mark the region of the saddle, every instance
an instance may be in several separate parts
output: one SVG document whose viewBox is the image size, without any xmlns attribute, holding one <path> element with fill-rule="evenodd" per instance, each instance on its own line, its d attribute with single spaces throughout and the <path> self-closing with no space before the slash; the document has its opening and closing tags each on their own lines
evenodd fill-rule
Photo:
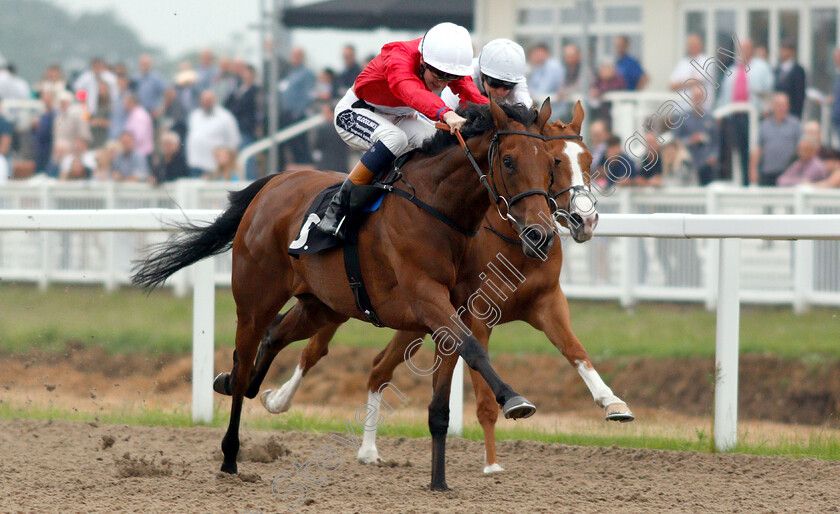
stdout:
<svg viewBox="0 0 840 514">
<path fill-rule="evenodd" d="M 368 186 L 356 186 L 351 190 L 350 205 L 350 213 L 345 221 L 346 227 L 346 238 L 343 242 L 315 228 L 322 218 L 331 200 L 340 187 L 341 181 L 322 190 L 315 198 L 307 211 L 297 237 L 290 245 L 288 254 L 296 258 L 308 254 L 315 254 L 343 245 L 345 269 L 356 306 L 369 322 L 378 327 L 383 326 L 375 311 L 363 280 L 358 247 L 358 238 L 359 230 L 370 213 L 378 210 L 386 194 L 391 193 L 408 200 L 441 222 L 461 233 L 471 237 L 477 234 L 473 231 L 467 230 L 431 206 L 420 200 L 413 194 L 413 187 L 403 179 L 400 169 L 417 151 L 412 151 L 397 158 L 392 168 L 385 176 Z M 410 188 L 412 192 L 393 187 L 397 181 L 401 181 Z"/>
</svg>

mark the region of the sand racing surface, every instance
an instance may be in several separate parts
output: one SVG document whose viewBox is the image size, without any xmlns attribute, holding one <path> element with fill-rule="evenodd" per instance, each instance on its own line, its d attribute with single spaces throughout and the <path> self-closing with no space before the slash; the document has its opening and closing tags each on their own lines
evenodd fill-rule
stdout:
<svg viewBox="0 0 840 514">
<path fill-rule="evenodd" d="M 0 422 L 0 495 L 3 512 L 285 512 L 290 504 L 302 501 L 299 512 L 676 512 L 837 512 L 840 505 L 840 463 L 808 459 L 707 454 L 616 448 L 579 447 L 531 442 L 503 441 L 498 446 L 506 472 L 484 477 L 476 465 L 482 456 L 482 444 L 455 438 L 449 445 L 447 480 L 452 492 L 432 493 L 427 488 L 430 471 L 430 439 L 380 439 L 379 446 L 385 465 L 363 466 L 355 461 L 355 450 L 338 444 L 327 434 L 244 430 L 238 477 L 219 474 L 221 429 L 150 427 L 34 420 L 4 420 Z M 322 462 L 328 473 L 315 466 L 319 447 L 328 448 L 337 448 Z M 308 474 L 293 469 L 309 461 Z M 285 499 L 274 493 L 287 491 Z"/>
</svg>

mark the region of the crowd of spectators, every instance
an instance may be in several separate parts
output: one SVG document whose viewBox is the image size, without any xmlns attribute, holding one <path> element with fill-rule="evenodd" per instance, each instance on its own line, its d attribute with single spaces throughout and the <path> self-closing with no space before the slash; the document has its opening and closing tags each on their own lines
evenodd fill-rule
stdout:
<svg viewBox="0 0 840 514">
<path fill-rule="evenodd" d="M 187 177 L 215 180 L 237 180 L 243 172 L 249 180 L 259 176 L 255 160 L 250 158 L 244 171 L 237 168 L 238 151 L 266 133 L 266 83 L 259 82 L 256 68 L 238 58 L 218 57 L 208 50 L 200 52 L 197 63 L 181 62 L 171 81 L 158 71 L 151 55 L 139 56 L 134 74 L 123 63 L 108 63 L 96 57 L 86 69 L 67 77 L 59 65 L 48 66 L 40 82 L 32 85 L 15 74 L 15 65 L 0 59 L 0 181 L 40 173 L 62 180 L 87 179 L 160 183 Z M 334 103 L 352 85 L 361 69 L 353 47 L 347 44 L 342 53 L 344 68 L 338 73 L 326 68 L 316 76 L 307 66 L 303 49 L 292 48 L 289 61 L 281 63 L 282 76 L 277 86 L 269 89 L 278 95 L 280 129 L 319 111 L 331 117 Z M 348 151 L 330 125 L 314 135 L 315 147 L 310 149 L 310 136 L 304 134 L 281 146 L 280 170 L 290 165 L 328 167 L 343 171 L 347 167 Z M 20 99 L 40 99 L 44 112 L 24 127 L 12 114 L 5 118 L 2 101 Z"/>
<path fill-rule="evenodd" d="M 152 57 L 144 54 L 130 66 L 93 59 L 88 68 L 68 78 L 58 64 L 47 67 L 40 82 L 31 86 L 16 74 L 14 65 L 0 60 L 0 180 L 12 174 L 13 163 L 19 176 L 41 173 L 63 180 L 88 179 L 161 183 L 185 177 L 202 177 L 209 180 L 236 180 L 243 174 L 250 180 L 268 171 L 250 159 L 244 171 L 237 168 L 238 150 L 266 134 L 267 93 L 277 95 L 279 109 L 278 126 L 282 128 L 319 112 L 331 120 L 335 104 L 353 84 L 366 62 L 360 62 L 351 44 L 342 49 L 342 69 L 313 71 L 307 64 L 304 49 L 294 47 L 280 64 L 281 76 L 276 86 L 259 79 L 256 68 L 240 59 L 200 52 L 196 63 L 182 62 L 170 80 L 157 70 Z M 740 42 L 743 59 L 732 61 L 728 71 L 719 70 L 720 88 L 708 88 L 704 100 L 699 90 L 692 90 L 695 103 L 703 102 L 703 114 L 685 104 L 687 116 L 677 128 L 647 134 L 645 145 L 651 150 L 642 162 L 626 157 L 632 164 L 625 185 L 702 185 L 732 178 L 731 156 L 737 151 L 743 184 L 790 185 L 807 182 L 823 186 L 840 186 L 840 154 L 822 145 L 819 124 L 802 122 L 807 75 L 797 60 L 795 45 L 784 41 L 779 48 L 780 64 L 773 70 L 766 60 L 767 50 L 745 39 Z M 615 37 L 612 58 L 598 61 L 585 81 L 580 49 L 572 43 L 562 48 L 562 59 L 554 59 L 548 46 L 541 44 L 528 48 L 528 86 L 536 101 L 551 95 L 555 119 L 570 119 L 574 100 L 587 96 L 588 139 L 599 181 L 611 182 L 603 166 L 608 159 L 627 151 L 625 142 L 612 135 L 608 92 L 645 89 L 650 79 L 638 57 L 630 54 L 628 37 Z M 281 146 L 279 169 L 298 166 L 346 171 L 350 151 L 329 123 L 310 134 L 302 134 Z M 691 61 L 705 62 L 703 39 L 696 35 L 687 36 L 685 57 L 679 60 L 667 81 L 671 89 L 678 90 L 686 80 L 704 78 Z M 44 112 L 23 130 L 3 117 L 2 99 L 40 98 Z M 735 102 L 752 102 L 761 114 L 758 148 L 749 153 L 749 117 L 737 112 L 717 121 L 708 112 Z M 838 75 L 830 98 L 840 98 L 840 48 L 833 53 Z M 840 100 L 832 105 L 832 127 L 840 134 Z"/>
<path fill-rule="evenodd" d="M 742 40 L 735 59 L 726 68 L 709 65 L 709 71 L 719 72 L 713 78 L 719 86 L 709 83 L 709 77 L 691 62 L 703 65 L 709 57 L 703 53 L 703 40 L 693 33 L 687 37 L 685 56 L 679 60 L 668 79 L 670 90 L 681 90 L 687 80 L 707 81 L 705 91 L 694 87 L 684 90 L 689 95 L 680 101 L 685 117 L 671 130 L 663 124 L 648 128 L 644 143 L 644 157 L 626 155 L 628 142 L 610 134 L 610 106 L 604 95 L 612 91 L 642 90 L 650 80 L 639 60 L 628 53 L 628 38 L 615 37 L 614 58 L 599 61 L 588 81 L 588 95 L 582 95 L 580 48 L 571 43 L 562 48 L 562 61 L 553 58 L 547 45 L 537 44 L 528 50 L 529 71 L 528 84 L 536 100 L 552 96 L 555 119 L 570 119 L 573 101 L 587 97 L 587 116 L 590 120 L 589 147 L 593 154 L 592 174 L 606 187 L 616 182 L 626 186 L 706 185 L 715 180 L 733 180 L 732 156 L 737 153 L 742 185 L 789 186 L 806 183 L 827 187 L 840 187 L 840 152 L 822 145 L 819 122 L 802 123 L 806 94 L 807 75 L 797 60 L 795 44 L 785 41 L 779 47 L 779 64 L 774 71 L 767 61 L 767 48 L 754 46 L 751 40 Z M 751 102 L 760 114 L 758 145 L 750 152 L 749 114 L 736 112 L 719 120 L 709 114 L 715 109 L 742 102 Z M 832 129 L 840 135 L 840 51 L 839 47 L 833 52 L 837 75 L 832 93 L 827 99 L 832 105 Z M 624 169 L 605 169 L 620 160 Z M 696 110 L 689 104 L 688 97 L 692 97 Z"/>
</svg>

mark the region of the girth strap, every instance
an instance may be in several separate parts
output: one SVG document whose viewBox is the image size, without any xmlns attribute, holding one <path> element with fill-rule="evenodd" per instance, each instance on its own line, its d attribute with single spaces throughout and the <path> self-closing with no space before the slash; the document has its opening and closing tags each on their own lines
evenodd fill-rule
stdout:
<svg viewBox="0 0 840 514">
<path fill-rule="evenodd" d="M 370 323 L 377 327 L 384 327 L 374 309 L 363 280 L 358 249 L 358 238 L 359 224 L 354 224 L 348 227 L 348 235 L 345 246 L 343 248 L 345 269 L 357 309 L 359 309 Z"/>
</svg>

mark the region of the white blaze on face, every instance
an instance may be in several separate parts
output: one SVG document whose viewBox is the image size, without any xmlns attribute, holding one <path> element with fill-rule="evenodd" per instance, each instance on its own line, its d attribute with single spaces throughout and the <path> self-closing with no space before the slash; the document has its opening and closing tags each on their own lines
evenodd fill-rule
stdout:
<svg viewBox="0 0 840 514">
<path fill-rule="evenodd" d="M 569 160 L 572 171 L 572 175 L 571 186 L 582 186 L 586 191 L 590 191 L 590 187 L 585 184 L 584 177 L 584 173 L 580 163 L 579 157 L 585 151 L 582 145 L 576 142 L 567 141 L 564 148 L 564 153 Z M 594 218 L 595 214 L 594 206 L 590 198 L 584 195 L 577 195 L 574 203 L 569 211 L 578 213 L 585 219 Z"/>
<path fill-rule="evenodd" d="M 579 144 L 575 142 L 567 141 L 564 148 L 564 153 L 569 160 L 572 171 L 572 179 L 571 186 L 585 186 L 583 171 L 580 164 L 579 155 L 583 153 L 584 151 L 583 147 Z"/>
</svg>

